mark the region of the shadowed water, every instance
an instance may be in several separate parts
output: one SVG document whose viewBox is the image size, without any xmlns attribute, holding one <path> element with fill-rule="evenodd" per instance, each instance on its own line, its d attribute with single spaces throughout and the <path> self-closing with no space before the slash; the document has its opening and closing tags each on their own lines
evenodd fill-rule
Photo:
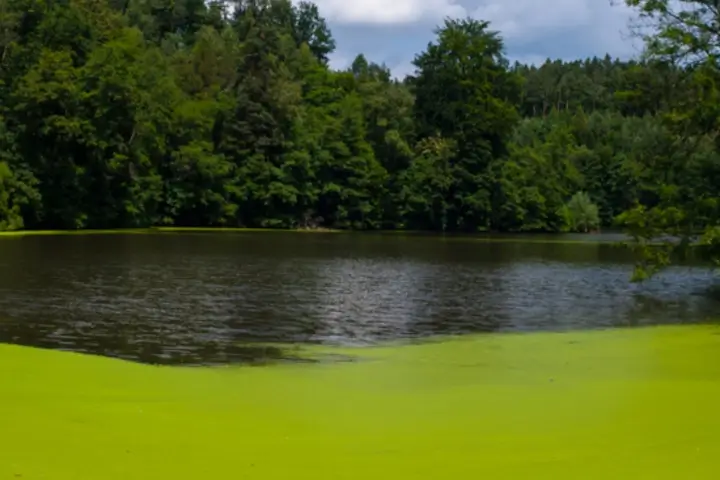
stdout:
<svg viewBox="0 0 720 480">
<path fill-rule="evenodd" d="M 0 341 L 98 354 L 154 363 L 210 364 L 292 357 L 289 344 L 367 345 L 389 340 L 424 338 L 440 334 L 581 329 L 640 325 L 705 322 L 720 312 L 720 301 L 706 294 L 714 279 L 710 269 L 677 267 L 642 285 L 628 284 L 633 261 L 628 252 L 600 241 L 587 243 L 496 242 L 426 236 L 265 233 L 254 233 L 60 236 L 14 237 L 0 239 Z"/>
</svg>

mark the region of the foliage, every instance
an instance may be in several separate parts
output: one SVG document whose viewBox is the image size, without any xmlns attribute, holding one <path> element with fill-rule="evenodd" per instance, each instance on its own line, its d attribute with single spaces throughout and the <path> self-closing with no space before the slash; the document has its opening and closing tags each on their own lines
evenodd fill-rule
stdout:
<svg viewBox="0 0 720 480">
<path fill-rule="evenodd" d="M 569 231 L 586 233 L 598 227 L 600 223 L 599 211 L 597 205 L 593 203 L 588 194 L 584 192 L 578 192 L 562 207 L 560 215 L 563 220 L 564 228 Z"/>
<path fill-rule="evenodd" d="M 720 118 L 720 66 L 717 61 L 720 50 L 720 31 L 716 28 L 720 21 L 720 9 L 717 2 L 706 0 L 684 0 L 680 2 L 665 0 L 627 0 L 627 4 L 635 8 L 639 14 L 641 33 L 646 45 L 646 56 L 653 61 L 673 68 L 680 73 L 676 89 L 663 95 L 666 106 L 660 116 L 665 129 L 662 152 L 644 167 L 664 172 L 654 178 L 654 195 L 638 202 L 636 206 L 622 215 L 620 221 L 633 237 L 633 245 L 640 254 L 640 262 L 635 273 L 636 279 L 644 279 L 666 266 L 675 258 L 687 255 L 692 251 L 714 261 L 720 258 L 717 224 L 720 219 L 720 187 L 718 173 L 720 162 L 718 155 Z"/>
<path fill-rule="evenodd" d="M 507 154 L 507 143 L 518 118 L 513 101 L 519 96 L 519 76 L 509 71 L 503 54 L 503 44 L 497 32 L 489 31 L 489 23 L 467 20 L 448 20 L 437 32 L 438 39 L 415 59 L 416 74 L 412 80 L 415 96 L 415 119 L 422 139 L 436 135 L 450 139 L 456 144 L 456 151 L 451 160 L 453 184 L 450 193 L 447 225 L 450 229 L 475 230 L 491 228 L 492 207 L 490 196 L 491 177 L 489 167 L 493 160 Z"/>
<path fill-rule="evenodd" d="M 346 70 L 334 70 L 327 65 L 336 43 L 316 4 L 283 0 L 238 0 L 234 1 L 166 0 L 3 0 L 0 7 L 0 229 L 141 227 L 155 225 L 294 228 L 405 229 L 448 231 L 586 231 L 622 224 L 632 236 L 648 273 L 695 240 L 703 241 L 702 252 L 712 258 L 720 245 L 717 223 L 720 214 L 719 93 L 717 7 L 708 1 L 627 0 L 641 15 L 649 53 L 641 59 L 621 62 L 608 56 L 567 62 L 549 59 L 539 66 L 508 63 L 500 35 L 486 21 L 448 18 L 436 31 L 436 37 L 414 59 L 415 72 L 400 81 L 387 68 L 359 55 Z M 655 247 L 659 237 L 667 247 Z"/>
</svg>

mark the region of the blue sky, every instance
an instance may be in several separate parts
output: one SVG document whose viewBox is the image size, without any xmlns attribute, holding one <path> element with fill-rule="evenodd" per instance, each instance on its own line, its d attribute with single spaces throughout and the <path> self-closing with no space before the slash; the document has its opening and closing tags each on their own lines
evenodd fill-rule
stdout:
<svg viewBox="0 0 720 480">
<path fill-rule="evenodd" d="M 385 62 L 398 77 L 412 71 L 411 62 L 415 54 L 423 50 L 434 37 L 433 30 L 445 16 L 458 17 L 469 16 L 491 22 L 492 28 L 501 32 L 505 40 L 507 54 L 511 59 L 532 63 L 542 62 L 547 57 L 568 60 L 607 53 L 625 59 L 639 53 L 638 41 L 627 38 L 627 25 L 632 12 L 619 1 L 605 0 L 314 0 L 323 15 L 328 21 L 337 43 L 337 49 L 331 59 L 332 66 L 340 68 L 347 67 L 357 53 L 364 53 L 370 60 L 380 63 Z"/>
</svg>

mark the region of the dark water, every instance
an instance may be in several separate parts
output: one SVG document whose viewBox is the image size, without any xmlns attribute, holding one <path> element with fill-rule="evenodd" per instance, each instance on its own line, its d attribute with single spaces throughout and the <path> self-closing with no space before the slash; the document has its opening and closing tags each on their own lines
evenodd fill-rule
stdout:
<svg viewBox="0 0 720 480">
<path fill-rule="evenodd" d="M 699 268 L 674 268 L 644 285 L 630 284 L 631 259 L 628 252 L 604 243 L 569 244 L 532 242 L 495 242 L 423 236 L 275 233 L 211 234 L 182 234 L 9 237 L 0 239 L 0 341 L 100 354 L 153 363 L 213 364 L 285 356 L 287 352 L 277 344 L 310 343 L 365 345 L 395 339 L 416 339 L 441 334 L 575 329 L 709 321 L 720 314 L 720 301 L 707 293 L 714 280 L 712 271 Z"/>
</svg>

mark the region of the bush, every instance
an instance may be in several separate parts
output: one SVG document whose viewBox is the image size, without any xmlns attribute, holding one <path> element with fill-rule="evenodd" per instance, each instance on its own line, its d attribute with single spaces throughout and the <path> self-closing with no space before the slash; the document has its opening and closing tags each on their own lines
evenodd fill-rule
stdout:
<svg viewBox="0 0 720 480">
<path fill-rule="evenodd" d="M 600 223 L 599 211 L 598 207 L 585 192 L 578 192 L 572 197 L 568 203 L 561 207 L 559 214 L 564 221 L 565 231 L 580 232 L 586 233 L 599 227 Z"/>
</svg>

